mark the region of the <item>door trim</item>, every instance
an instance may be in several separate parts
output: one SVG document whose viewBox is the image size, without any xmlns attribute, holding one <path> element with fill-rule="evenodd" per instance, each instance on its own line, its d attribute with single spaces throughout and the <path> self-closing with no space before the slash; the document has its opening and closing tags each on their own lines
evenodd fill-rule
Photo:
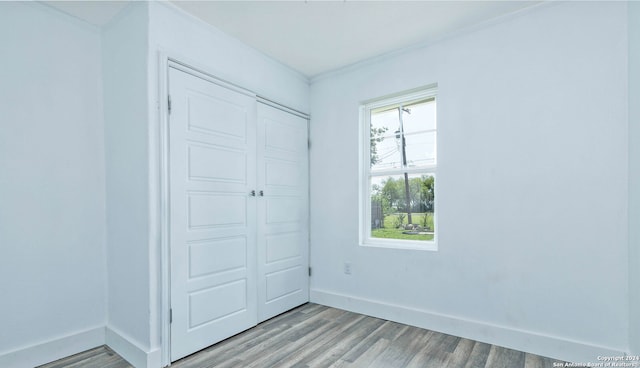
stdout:
<svg viewBox="0 0 640 368">
<path fill-rule="evenodd" d="M 307 120 L 308 122 L 310 119 L 310 115 L 300 111 L 296 110 L 264 97 L 257 94 L 256 98 L 257 102 L 264 104 L 291 114 Z"/>
<path fill-rule="evenodd" d="M 226 81 L 216 77 L 213 75 L 190 66 L 185 63 L 172 58 L 167 59 L 167 67 L 176 69 L 182 71 L 186 73 L 205 80 L 231 90 L 248 96 L 256 99 L 256 94 L 235 84 Z"/>
<path fill-rule="evenodd" d="M 170 224 L 169 211 L 169 169 L 168 165 L 169 159 L 168 124 L 169 120 L 168 107 L 169 58 L 168 54 L 160 52 L 159 56 L 158 73 L 158 81 L 159 133 L 157 138 L 159 179 L 158 210 L 159 214 L 157 234 L 160 247 L 160 325 L 161 363 L 163 367 L 171 365 L 170 350 L 170 313 L 171 303 L 170 286 L 171 282 L 170 271 L 169 224 Z"/>
<path fill-rule="evenodd" d="M 168 104 L 169 86 L 169 68 L 174 68 L 246 95 L 254 97 L 256 101 L 282 110 L 307 120 L 307 131 L 309 127 L 310 115 L 254 93 L 249 90 L 231 82 L 218 78 L 213 73 L 207 72 L 207 68 L 196 62 L 184 57 L 165 51 L 159 51 L 158 56 L 158 85 L 157 106 L 159 110 L 157 130 L 150 126 L 150 135 L 149 140 L 151 153 L 149 162 L 151 173 L 157 169 L 156 182 L 151 182 L 150 194 L 151 200 L 150 207 L 151 215 L 156 217 L 151 219 L 151 236 L 156 238 L 154 242 L 159 249 L 159 283 L 160 289 L 158 294 L 152 284 L 151 291 L 151 336 L 155 335 L 153 326 L 154 310 L 153 305 L 159 293 L 159 304 L 161 363 L 163 367 L 171 365 L 171 341 L 170 337 L 171 329 L 170 317 L 171 301 L 171 271 L 169 202 L 169 132 L 168 128 L 169 120 Z M 151 262 L 158 258 L 150 257 Z M 152 263 L 151 270 L 155 268 Z"/>
</svg>

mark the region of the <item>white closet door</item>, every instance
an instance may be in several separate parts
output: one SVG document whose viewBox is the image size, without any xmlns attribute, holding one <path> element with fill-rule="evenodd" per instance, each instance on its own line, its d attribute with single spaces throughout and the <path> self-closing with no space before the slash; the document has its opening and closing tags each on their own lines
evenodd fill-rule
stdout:
<svg viewBox="0 0 640 368">
<path fill-rule="evenodd" d="M 259 102 L 258 107 L 258 137 L 257 154 L 258 176 L 258 275 L 258 320 L 262 321 L 309 301 L 308 252 L 308 212 L 308 124 L 307 120 Z"/>
<path fill-rule="evenodd" d="M 176 360 L 251 327 L 257 323 L 256 254 L 256 198 L 249 195 L 256 187 L 255 147 L 256 143 L 256 98 L 226 88 L 182 71 L 170 67 L 169 86 L 172 107 L 169 117 L 169 143 L 171 290 L 172 323 L 171 328 L 171 361 Z"/>
</svg>

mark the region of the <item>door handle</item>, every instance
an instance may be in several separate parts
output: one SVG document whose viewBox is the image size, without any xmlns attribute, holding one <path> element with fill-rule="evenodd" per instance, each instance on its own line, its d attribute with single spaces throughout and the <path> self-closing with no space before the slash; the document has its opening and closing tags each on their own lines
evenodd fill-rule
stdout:
<svg viewBox="0 0 640 368">
<path fill-rule="evenodd" d="M 249 196 L 255 197 L 256 195 L 256 194 L 255 190 L 251 190 L 249 194 Z"/>
<path fill-rule="evenodd" d="M 262 197 L 264 196 L 264 194 L 263 190 L 260 190 L 259 192 L 259 196 Z"/>
</svg>

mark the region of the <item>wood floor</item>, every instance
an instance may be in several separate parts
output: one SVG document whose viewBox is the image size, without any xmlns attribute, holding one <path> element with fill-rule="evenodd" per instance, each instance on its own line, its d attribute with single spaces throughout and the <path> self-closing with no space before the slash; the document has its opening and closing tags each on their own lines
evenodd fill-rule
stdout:
<svg viewBox="0 0 640 368">
<path fill-rule="evenodd" d="M 171 367 L 178 368 L 238 367 L 243 368 L 291 367 L 298 368 L 314 367 L 423 368 L 429 367 L 446 368 L 542 368 L 553 367 L 555 360 L 483 343 L 315 304 L 309 303 L 265 322 L 251 329 L 176 362 Z M 99 347 L 40 367 L 43 368 L 84 367 L 97 368 L 130 368 L 129 364 L 107 347 Z"/>
</svg>

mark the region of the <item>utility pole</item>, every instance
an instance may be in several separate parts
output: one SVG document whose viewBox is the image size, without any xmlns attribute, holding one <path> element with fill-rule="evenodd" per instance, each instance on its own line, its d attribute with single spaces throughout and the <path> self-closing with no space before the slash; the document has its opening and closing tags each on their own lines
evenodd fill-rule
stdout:
<svg viewBox="0 0 640 368">
<path fill-rule="evenodd" d="M 402 105 L 398 107 L 399 117 L 399 131 L 396 132 L 396 136 L 398 139 L 398 134 L 401 141 L 400 143 L 402 151 L 402 165 L 405 170 L 404 174 L 405 188 L 405 198 L 407 210 L 407 216 L 408 224 L 412 224 L 412 222 L 410 196 L 409 182 L 407 170 L 406 145 L 404 130 L 403 125 L 403 116 L 402 118 L 403 111 L 410 113 L 410 109 L 404 109 Z"/>
</svg>

